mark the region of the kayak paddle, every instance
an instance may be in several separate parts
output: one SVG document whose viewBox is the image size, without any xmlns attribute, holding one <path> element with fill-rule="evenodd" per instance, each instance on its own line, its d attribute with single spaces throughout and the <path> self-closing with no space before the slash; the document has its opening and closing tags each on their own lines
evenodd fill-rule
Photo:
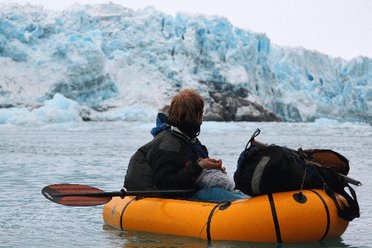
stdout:
<svg viewBox="0 0 372 248">
<path fill-rule="evenodd" d="M 53 185 L 49 185 L 43 188 L 41 192 L 47 199 L 56 203 L 68 206 L 94 206 L 104 204 L 110 201 L 112 197 L 118 196 L 123 198 L 126 196 L 155 197 L 168 197 L 173 196 L 173 197 L 187 194 L 191 194 L 197 191 L 193 189 L 180 190 L 138 191 L 127 191 L 123 190 L 114 192 L 106 192 L 100 189 L 90 186 L 86 185 L 72 184 L 55 184 Z"/>
</svg>

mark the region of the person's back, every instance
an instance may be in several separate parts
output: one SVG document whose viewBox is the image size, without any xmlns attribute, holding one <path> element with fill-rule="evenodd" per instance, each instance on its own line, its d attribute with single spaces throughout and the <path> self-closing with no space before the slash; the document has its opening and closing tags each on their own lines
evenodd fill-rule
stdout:
<svg viewBox="0 0 372 248">
<path fill-rule="evenodd" d="M 202 170 L 202 168 L 196 164 L 188 162 L 192 156 L 197 156 L 191 149 L 187 141 L 173 134 L 171 130 L 169 129 L 162 131 L 154 137 L 154 139 L 139 149 L 131 158 L 125 178 L 124 187 L 128 190 L 144 190 L 167 189 L 197 189 L 195 182 L 196 179 Z"/>
</svg>

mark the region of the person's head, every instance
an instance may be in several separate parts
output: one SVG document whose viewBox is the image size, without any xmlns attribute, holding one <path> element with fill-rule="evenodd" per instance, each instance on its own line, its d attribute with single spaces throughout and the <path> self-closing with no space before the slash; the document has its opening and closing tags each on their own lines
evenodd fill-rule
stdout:
<svg viewBox="0 0 372 248">
<path fill-rule="evenodd" d="M 204 100 L 195 90 L 191 89 L 184 89 L 172 98 L 172 100 L 168 110 L 168 121 L 173 124 L 177 126 L 179 124 L 186 122 L 194 124 L 201 124 L 203 115 L 204 104 Z"/>
</svg>

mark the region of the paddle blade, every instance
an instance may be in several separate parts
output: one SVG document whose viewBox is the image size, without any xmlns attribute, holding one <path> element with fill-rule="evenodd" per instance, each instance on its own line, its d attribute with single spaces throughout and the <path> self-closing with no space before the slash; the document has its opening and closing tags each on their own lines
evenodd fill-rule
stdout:
<svg viewBox="0 0 372 248">
<path fill-rule="evenodd" d="M 97 188 L 85 185 L 73 184 L 56 184 L 47 186 L 42 189 L 42 193 L 47 199 L 59 204 L 70 206 L 92 206 L 104 204 L 111 200 L 112 196 L 101 190 Z"/>
</svg>

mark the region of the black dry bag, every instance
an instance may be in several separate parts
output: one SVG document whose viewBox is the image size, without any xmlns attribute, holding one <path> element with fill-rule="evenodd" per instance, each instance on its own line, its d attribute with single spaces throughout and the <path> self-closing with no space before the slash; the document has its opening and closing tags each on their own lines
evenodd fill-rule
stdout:
<svg viewBox="0 0 372 248">
<path fill-rule="evenodd" d="M 334 200 L 340 216 L 349 221 L 355 218 L 359 217 L 359 207 L 355 192 L 349 185 L 345 175 L 349 170 L 349 164 L 347 159 L 342 155 L 331 150 L 321 150 L 317 149 L 307 150 L 300 149 L 296 151 L 285 147 L 274 145 L 265 145 L 254 140 L 255 137 L 261 132 L 257 129 L 238 159 L 237 169 L 234 174 L 235 187 L 247 195 L 253 196 L 278 192 L 306 189 L 324 189 L 330 197 Z M 347 204 L 339 203 L 334 192 L 336 192 L 346 198 Z M 345 191 L 345 187 L 349 189 L 351 196 Z"/>
</svg>

